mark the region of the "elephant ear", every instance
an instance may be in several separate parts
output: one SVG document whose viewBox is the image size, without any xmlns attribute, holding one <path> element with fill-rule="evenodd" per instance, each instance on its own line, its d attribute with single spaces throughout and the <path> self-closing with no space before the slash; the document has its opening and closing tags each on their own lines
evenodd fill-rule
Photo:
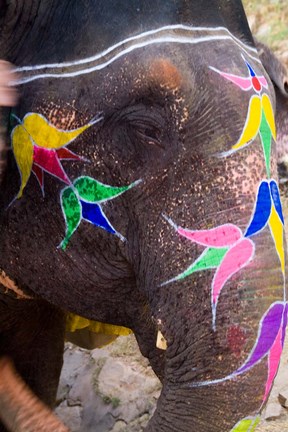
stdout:
<svg viewBox="0 0 288 432">
<path fill-rule="evenodd" d="M 258 50 L 260 58 L 274 86 L 276 97 L 276 116 L 277 138 L 277 152 L 279 175 L 283 182 L 288 180 L 288 71 L 271 50 L 264 44 L 256 40 L 255 44 Z"/>
</svg>

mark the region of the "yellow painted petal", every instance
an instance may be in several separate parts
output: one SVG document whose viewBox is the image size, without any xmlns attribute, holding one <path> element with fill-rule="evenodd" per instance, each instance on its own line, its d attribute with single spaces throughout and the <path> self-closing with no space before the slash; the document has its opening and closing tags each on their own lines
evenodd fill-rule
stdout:
<svg viewBox="0 0 288 432">
<path fill-rule="evenodd" d="M 272 205 L 271 214 L 269 220 L 269 225 L 273 238 L 278 255 L 280 260 L 282 273 L 285 274 L 285 261 L 284 246 L 283 242 L 284 232 L 284 228 L 282 222 L 279 217 L 275 209 L 274 204 Z"/>
<path fill-rule="evenodd" d="M 274 114 L 271 102 L 269 97 L 267 94 L 263 94 L 262 99 L 262 103 L 263 109 L 266 119 L 271 131 L 274 140 L 276 140 L 276 130 Z"/>
<path fill-rule="evenodd" d="M 237 150 L 246 145 L 256 137 L 258 133 L 260 127 L 262 112 L 262 105 L 260 97 L 257 95 L 253 95 L 249 101 L 249 105 L 248 112 L 245 124 L 244 129 L 241 136 L 236 144 L 232 148 L 233 150 Z"/>
<path fill-rule="evenodd" d="M 16 162 L 20 173 L 21 179 L 21 184 L 19 192 L 16 198 L 20 198 L 31 174 L 32 167 L 33 163 L 33 144 L 31 140 L 30 136 L 27 132 L 22 126 L 23 125 L 18 125 L 13 129 L 11 137 L 12 143 L 12 147 Z"/>
<path fill-rule="evenodd" d="M 67 131 L 59 129 L 49 123 L 47 119 L 41 115 L 36 113 L 29 113 L 24 117 L 23 122 L 23 126 L 30 135 L 36 145 L 43 148 L 52 149 L 58 149 L 66 145 L 72 141 L 76 138 L 83 132 L 90 127 L 94 123 L 88 123 L 88 124 L 76 129 Z"/>
<path fill-rule="evenodd" d="M 232 430 L 231 432 L 254 432 L 257 426 L 260 422 L 260 417 L 256 416 L 258 417 L 252 418 L 248 418 L 244 419 L 238 423 L 237 424 Z"/>
</svg>

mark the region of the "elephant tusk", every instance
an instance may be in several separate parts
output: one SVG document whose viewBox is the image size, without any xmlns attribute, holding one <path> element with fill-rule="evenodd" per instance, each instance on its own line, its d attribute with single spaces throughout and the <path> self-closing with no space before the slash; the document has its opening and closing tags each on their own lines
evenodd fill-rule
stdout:
<svg viewBox="0 0 288 432">
<path fill-rule="evenodd" d="M 156 347 L 159 349 L 163 350 L 167 350 L 167 342 L 162 333 L 158 330 L 157 336 Z"/>
<path fill-rule="evenodd" d="M 29 300 L 33 299 L 33 297 L 26 294 L 18 287 L 14 281 L 9 278 L 3 270 L 0 270 L 0 285 L 3 285 L 5 289 L 4 294 L 8 294 L 11 290 L 15 295 L 16 293 L 16 298 L 22 300 Z"/>
</svg>

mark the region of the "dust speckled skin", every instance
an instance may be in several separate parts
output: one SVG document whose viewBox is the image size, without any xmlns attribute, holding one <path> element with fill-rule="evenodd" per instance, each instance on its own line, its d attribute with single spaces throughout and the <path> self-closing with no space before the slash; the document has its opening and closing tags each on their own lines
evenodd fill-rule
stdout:
<svg viewBox="0 0 288 432">
<path fill-rule="evenodd" d="M 7 349 L 1 342 L 9 337 L 17 345 L 18 332 L 13 320 L 13 313 L 17 315 L 16 325 L 25 326 L 21 321 L 22 306 L 37 310 L 45 304 L 63 330 L 63 311 L 69 310 L 87 318 L 133 328 L 143 354 L 149 358 L 153 368 L 163 381 L 163 388 L 156 411 L 147 428 L 148 432 L 229 432 L 239 420 L 257 412 L 261 404 L 267 378 L 267 365 L 265 359 L 244 375 L 215 386 L 191 388 L 191 383 L 224 377 L 241 366 L 253 348 L 261 318 L 272 302 L 283 299 L 283 279 L 278 257 L 268 229 L 255 236 L 257 251 L 254 261 L 227 282 L 218 305 L 216 333 L 211 328 L 210 290 L 213 272 L 199 272 L 180 282 L 167 285 L 162 283 L 178 274 L 200 255 L 202 248 L 178 236 L 163 215 L 167 215 L 180 226 L 200 230 L 232 222 L 244 231 L 249 223 L 259 183 L 267 177 L 260 140 L 227 158 L 218 157 L 219 153 L 228 151 L 239 139 L 245 122 L 250 96 L 212 71 L 209 67 L 244 76 L 247 72 L 241 47 L 229 39 L 197 44 L 161 42 L 135 49 L 96 72 L 67 79 L 39 79 L 21 86 L 21 102 L 15 112 L 21 120 L 28 111 L 41 114 L 61 129 L 77 128 L 87 123 L 100 111 L 104 119 L 81 134 L 68 148 L 90 162 L 62 162 L 68 177 L 90 176 L 105 184 L 120 186 L 143 180 L 120 197 L 105 204 L 105 212 L 114 227 L 126 238 L 126 242 L 88 223 L 80 225 L 65 250 L 57 247 L 63 239 L 65 228 L 59 197 L 64 185 L 52 176 L 45 175 L 45 198 L 42 194 L 35 178 L 31 176 L 22 197 L 9 205 L 19 191 L 20 177 L 11 151 L 0 193 L 0 267 L 26 293 L 36 297 L 20 307 L 15 299 L 0 298 L 0 352 L 15 358 L 16 366 L 37 394 L 51 404 L 51 397 L 45 397 L 45 381 L 34 382 L 32 371 L 47 363 L 48 354 L 42 357 L 37 349 L 38 335 L 33 338 L 37 361 L 29 354 L 29 372 L 21 367 L 21 348 L 15 357 L 12 344 Z M 12 2 L 5 10 L 0 43 L 0 53 L 18 66 L 70 61 L 93 55 L 130 36 L 166 25 L 179 24 L 210 27 L 224 26 L 249 46 L 253 44 L 241 4 L 235 1 L 190 1 L 156 1 L 152 4 L 143 1 L 123 2 L 118 11 L 114 1 L 51 2 Z M 57 380 L 61 342 L 55 335 L 55 329 L 45 326 L 47 344 Z M 254 53 L 249 61 L 268 80 L 271 100 L 275 104 L 272 84 Z M 156 335 L 159 328 L 169 344 L 165 354 L 156 348 Z M 277 178 L 275 142 L 271 159 L 271 178 Z M 39 317 L 30 313 L 29 325 L 40 326 Z M 15 127 L 15 121 L 11 120 L 9 128 Z"/>
</svg>

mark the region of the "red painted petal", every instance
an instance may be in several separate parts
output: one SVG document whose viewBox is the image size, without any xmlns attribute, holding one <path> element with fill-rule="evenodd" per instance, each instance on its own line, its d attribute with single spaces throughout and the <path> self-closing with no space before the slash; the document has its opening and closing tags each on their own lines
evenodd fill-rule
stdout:
<svg viewBox="0 0 288 432">
<path fill-rule="evenodd" d="M 34 156 L 33 154 L 34 163 L 47 172 L 53 175 L 67 184 L 71 183 L 64 170 L 58 158 L 57 154 L 55 150 L 50 150 L 34 146 Z"/>
<path fill-rule="evenodd" d="M 44 174 L 42 169 L 37 165 L 33 163 L 32 170 L 32 171 L 36 177 L 42 190 L 43 190 L 44 178 Z"/>
<path fill-rule="evenodd" d="M 181 228 L 177 230 L 180 235 L 185 237 L 192 241 L 193 241 L 204 246 L 216 247 L 220 247 L 231 246 L 237 242 L 243 235 L 240 229 L 236 225 L 230 224 L 226 224 L 209 230 L 202 230 L 196 231 L 188 230 Z"/>
<path fill-rule="evenodd" d="M 81 157 L 77 155 L 71 151 L 67 148 L 66 147 L 62 147 L 62 148 L 56 150 L 58 157 L 60 160 L 66 159 L 64 160 L 81 160 Z"/>
</svg>

